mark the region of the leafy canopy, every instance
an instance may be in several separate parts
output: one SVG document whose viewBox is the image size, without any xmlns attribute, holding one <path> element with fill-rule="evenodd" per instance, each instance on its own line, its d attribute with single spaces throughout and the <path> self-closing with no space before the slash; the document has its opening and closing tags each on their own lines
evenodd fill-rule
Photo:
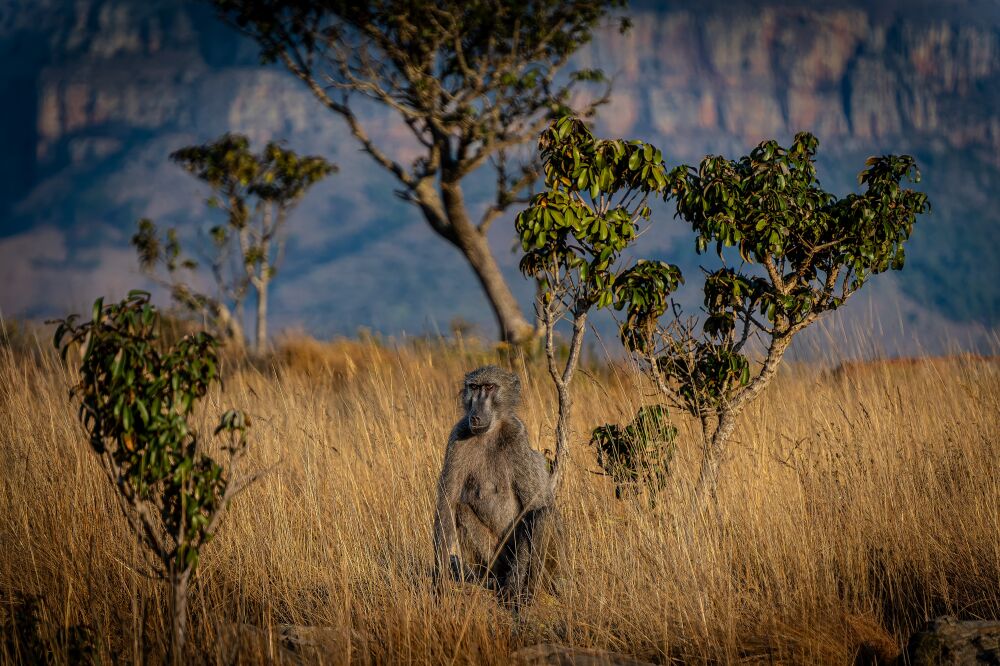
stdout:
<svg viewBox="0 0 1000 666">
<path fill-rule="evenodd" d="M 210 235 L 217 250 L 223 250 L 236 233 L 248 230 L 239 249 L 248 268 L 257 267 L 268 258 L 264 244 L 276 238 L 291 209 L 311 186 L 337 170 L 336 166 L 317 156 L 301 156 L 276 142 L 269 142 L 259 154 L 251 151 L 248 137 L 228 133 L 213 142 L 183 148 L 171 154 L 171 159 L 211 188 L 214 194 L 208 201 L 210 206 L 223 209 L 228 223 L 212 227 Z M 165 233 L 166 242 L 161 242 L 155 225 L 151 220 L 143 219 L 138 223 L 138 233 L 131 239 L 138 252 L 142 268 L 149 271 L 162 261 L 171 273 L 179 268 L 196 269 L 199 265 L 192 258 L 182 258 L 182 248 L 175 229 L 170 229 Z"/>
<path fill-rule="evenodd" d="M 650 144 L 639 141 L 597 140 L 583 122 L 565 115 L 544 131 L 539 140 L 547 189 L 535 195 L 527 208 L 517 216 L 515 224 L 524 254 L 519 265 L 522 273 L 539 279 L 548 298 L 565 299 L 568 308 L 606 307 L 623 303 L 626 296 L 638 303 L 660 302 L 662 294 L 673 290 L 681 279 L 679 269 L 662 262 L 642 262 L 629 271 L 622 271 L 618 265 L 622 253 L 637 237 L 640 222 L 648 220 L 651 214 L 647 201 L 649 195 L 666 188 L 667 176 L 660 151 Z M 659 288 L 651 291 L 637 278 L 642 274 Z"/>
<path fill-rule="evenodd" d="M 892 155 L 870 158 L 858 179 L 865 191 L 840 198 L 820 187 L 814 163 L 818 141 L 812 134 L 799 133 L 787 149 L 772 141 L 764 141 L 747 156 L 734 160 L 708 155 L 697 168 L 684 165 L 673 169 L 661 194 L 676 204 L 677 216 L 690 224 L 696 234 L 695 249 L 700 253 L 713 246 L 724 266 L 708 272 L 705 279 L 703 337 L 676 322 L 661 326 L 664 307 L 636 290 L 623 293 L 616 305 L 629 313 L 622 326 L 622 340 L 627 349 L 645 357 L 655 372 L 662 372 L 676 382 L 679 402 L 695 415 L 716 414 L 755 380 L 744 346 L 750 338 L 760 336 L 769 350 L 784 349 L 791 337 L 826 311 L 838 308 L 876 273 L 903 268 L 905 245 L 918 215 L 928 210 L 926 194 L 904 187 L 904 180 L 920 180 L 913 157 Z M 652 292 L 657 287 L 639 279 Z"/>
<path fill-rule="evenodd" d="M 724 267 L 709 274 L 705 288 L 706 334 L 722 339 L 732 334 L 740 317 L 747 323 L 746 313 L 755 309 L 770 323 L 758 327 L 777 335 L 795 329 L 824 311 L 837 308 L 875 273 L 902 269 L 905 259 L 904 242 L 909 238 L 917 215 L 929 210 L 925 194 L 901 186 L 902 180 L 920 181 L 913 157 L 892 155 L 870 158 L 858 179 L 866 191 L 840 198 L 820 188 L 814 162 L 818 141 L 812 134 L 799 133 L 787 149 L 772 140 L 763 142 L 748 155 L 736 161 L 713 155 L 704 159 L 698 168 L 683 165 L 671 171 L 669 196 L 676 200 L 677 214 L 697 232 L 696 249 L 700 253 L 713 245 L 722 259 L 726 247 L 738 249 L 739 268 Z M 763 268 L 763 276 L 744 272 L 755 265 Z"/>
<path fill-rule="evenodd" d="M 443 135 L 458 136 L 465 145 L 478 141 L 488 145 L 520 135 L 539 110 L 565 111 L 573 81 L 602 79 L 601 73 L 593 70 L 578 71 L 560 84 L 555 75 L 581 45 L 589 42 L 593 28 L 609 11 L 625 6 L 625 0 L 434 1 L 382 0 L 355 2 L 347 0 L 213 0 L 221 14 L 257 40 L 265 63 L 281 59 L 299 76 L 329 86 L 333 92 L 359 93 L 394 109 L 403 116 L 419 136 L 433 143 Z M 341 104 L 334 96 L 326 96 L 332 104 Z"/>
<path fill-rule="evenodd" d="M 337 172 L 337 167 L 318 156 L 301 156 L 273 141 L 268 143 L 260 153 L 251 152 L 249 140 L 245 135 L 227 133 L 213 142 L 180 149 L 171 154 L 171 159 L 196 177 L 209 185 L 215 194 L 209 201 L 210 205 L 223 208 L 229 215 L 229 228 L 239 230 L 246 226 L 256 208 L 274 204 L 286 211 L 300 199 L 310 187 L 330 174 Z M 228 231 L 225 227 L 215 227 L 212 233 L 224 240 Z"/>
</svg>

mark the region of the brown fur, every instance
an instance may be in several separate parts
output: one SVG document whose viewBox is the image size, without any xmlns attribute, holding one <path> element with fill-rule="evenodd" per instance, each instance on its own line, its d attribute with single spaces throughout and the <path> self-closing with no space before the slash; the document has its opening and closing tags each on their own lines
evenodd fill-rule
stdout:
<svg viewBox="0 0 1000 666">
<path fill-rule="evenodd" d="M 545 457 L 530 447 L 526 429 L 514 411 L 519 402 L 519 383 L 514 375 L 493 366 L 486 366 L 467 375 L 463 390 L 463 403 L 466 413 L 453 429 L 447 447 L 439 481 L 434 530 L 437 581 L 440 585 L 448 573 L 462 580 L 476 580 L 496 588 L 503 598 L 517 604 L 530 600 L 542 569 L 553 562 L 557 516 L 554 507 L 550 480 Z M 484 431 L 473 433 L 472 416 L 477 417 Z"/>
</svg>

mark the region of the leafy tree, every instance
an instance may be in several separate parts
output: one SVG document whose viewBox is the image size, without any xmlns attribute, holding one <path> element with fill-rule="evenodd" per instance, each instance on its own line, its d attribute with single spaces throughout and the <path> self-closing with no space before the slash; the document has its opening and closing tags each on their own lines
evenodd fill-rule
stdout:
<svg viewBox="0 0 1000 666">
<path fill-rule="evenodd" d="M 226 436 L 224 464 L 204 453 L 201 437 L 188 421 L 197 403 L 218 379 L 217 342 L 204 332 L 186 336 L 165 351 L 158 344 L 159 314 L 149 302 L 149 293 L 134 290 L 121 302 L 104 306 L 102 298 L 94 302 L 91 321 L 77 325 L 77 314 L 60 321 L 53 340 L 65 360 L 70 348 L 84 343 L 79 382 L 71 391 L 80 401 L 79 416 L 107 479 L 115 489 L 121 511 L 142 545 L 155 574 L 171 586 L 172 656 L 176 664 L 182 660 L 186 631 L 188 589 L 204 545 L 214 536 L 232 499 L 254 480 L 257 475 L 234 477 L 235 471 L 246 450 L 247 416 L 233 409 L 223 414 L 214 434 Z"/>
<path fill-rule="evenodd" d="M 515 224 L 524 252 L 520 264 L 521 272 L 537 279 L 541 289 L 537 308 L 544 330 L 544 346 L 549 372 L 557 390 L 559 406 L 556 434 L 556 453 L 553 468 L 554 486 L 561 480 L 561 462 L 566 456 L 572 400 L 569 389 L 582 348 L 589 312 L 595 307 L 601 308 L 613 305 L 615 283 L 622 252 L 636 239 L 640 223 L 650 220 L 649 196 L 665 189 L 668 175 L 658 149 L 639 141 L 596 140 L 581 120 L 566 116 L 552 124 L 538 139 L 547 190 L 534 195 L 530 206 L 517 216 Z M 554 340 L 556 324 L 565 318 L 573 323 L 568 356 L 560 368 Z M 642 270 L 661 276 L 663 291 L 670 291 L 681 277 L 676 268 L 656 262 L 640 264 Z"/>
<path fill-rule="evenodd" d="M 185 254 L 176 229 L 169 229 L 162 235 L 151 220 L 141 219 L 133 239 L 143 269 L 153 276 L 160 267 L 167 275 L 160 281 L 167 284 L 175 301 L 188 310 L 206 318 L 221 335 L 243 343 L 243 304 L 249 289 L 253 289 L 256 299 L 256 348 L 259 353 L 265 351 L 267 340 L 268 288 L 283 260 L 285 244 L 285 229 L 289 214 L 310 187 L 336 170 L 335 166 L 317 156 L 301 156 L 275 142 L 268 143 L 260 154 L 252 153 L 246 136 L 227 133 L 212 143 L 184 148 L 171 154 L 171 159 L 211 187 L 213 195 L 207 202 L 225 213 L 225 223 L 211 227 L 206 255 L 216 286 L 216 295 L 202 294 L 182 276 L 182 271 L 193 272 L 199 268 L 198 261 Z"/>
<path fill-rule="evenodd" d="M 591 38 L 592 30 L 609 11 L 624 5 L 624 0 L 539 0 L 514 2 L 491 0 L 381 0 L 363 3 L 340 0 L 212 0 L 220 15 L 259 43 L 264 62 L 279 61 L 305 84 L 326 108 L 343 118 L 364 151 L 399 182 L 398 195 L 417 206 L 432 229 L 464 254 L 489 299 L 504 340 L 521 343 L 535 334 L 505 281 L 488 244 L 487 231 L 494 220 L 522 198 L 537 176 L 534 164 L 513 165 L 509 151 L 535 137 L 554 115 L 564 113 L 575 99 L 580 104 L 577 113 L 588 116 L 609 98 L 607 90 L 584 103 L 572 95 L 580 82 L 604 82 L 603 74 L 595 69 L 563 73 L 571 55 Z M 408 165 L 389 152 L 367 131 L 356 106 L 359 96 L 391 110 L 409 128 L 420 155 Z M 462 183 L 470 174 L 490 163 L 496 172 L 495 198 L 475 221 L 465 201 Z"/>
<path fill-rule="evenodd" d="M 890 155 L 870 158 L 858 178 L 865 191 L 840 198 L 820 188 L 814 162 L 818 141 L 812 134 L 799 133 L 788 149 L 768 140 L 737 161 L 710 155 L 697 168 L 684 165 L 666 173 L 659 151 L 646 143 L 596 139 L 580 120 L 563 117 L 542 134 L 540 142 L 548 190 L 535 196 L 530 207 L 520 214 L 516 224 L 525 253 L 520 265 L 524 273 L 540 278 L 544 289 L 540 305 L 549 340 L 558 317 L 549 316 L 550 303 L 562 303 L 574 320 L 573 348 L 582 344 L 583 328 L 577 325 L 592 307 L 612 307 L 621 313 L 620 336 L 625 348 L 641 363 L 665 401 L 696 416 L 702 428 L 702 459 L 696 495 L 701 499 L 714 494 L 725 448 L 740 413 L 771 381 L 793 337 L 827 311 L 837 309 L 875 274 L 904 267 L 904 247 L 918 215 L 929 210 L 926 195 L 900 185 L 905 180 L 920 181 L 913 157 Z M 636 237 L 636 221 L 651 216 L 645 200 L 651 194 L 675 201 L 678 216 L 693 227 L 699 254 L 713 246 L 723 266 L 707 273 L 704 288 L 704 321 L 683 317 L 669 295 L 683 282 L 679 269 L 663 262 L 640 260 L 625 268 L 620 254 Z M 747 346 L 753 340 L 766 352 L 762 361 L 756 363 Z M 563 408 L 567 382 L 554 375 Z"/>
</svg>

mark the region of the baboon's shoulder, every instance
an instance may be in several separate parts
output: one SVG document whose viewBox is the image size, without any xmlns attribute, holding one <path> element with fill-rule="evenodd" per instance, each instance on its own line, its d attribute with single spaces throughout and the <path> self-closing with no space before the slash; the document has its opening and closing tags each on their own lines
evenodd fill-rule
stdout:
<svg viewBox="0 0 1000 666">
<path fill-rule="evenodd" d="M 503 421 L 500 425 L 497 436 L 499 446 L 504 448 L 509 447 L 513 447 L 530 449 L 527 428 L 519 418 L 515 416 L 511 416 Z"/>
</svg>

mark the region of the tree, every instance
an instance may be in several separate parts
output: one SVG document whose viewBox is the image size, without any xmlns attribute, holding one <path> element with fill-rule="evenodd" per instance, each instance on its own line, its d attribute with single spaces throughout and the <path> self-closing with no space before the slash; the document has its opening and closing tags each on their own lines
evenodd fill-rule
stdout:
<svg viewBox="0 0 1000 666">
<path fill-rule="evenodd" d="M 541 134 L 539 145 L 547 189 L 533 196 L 530 206 L 517 216 L 515 224 L 524 252 L 520 265 L 521 272 L 538 280 L 540 291 L 537 308 L 544 330 L 544 346 L 549 373 L 557 389 L 558 407 L 553 485 L 558 488 L 562 462 L 567 455 L 572 398 L 569 391 L 584 339 L 589 311 L 610 306 L 614 301 L 614 287 L 622 252 L 635 240 L 641 223 L 650 220 L 649 196 L 662 191 L 668 182 L 660 151 L 640 141 L 596 140 L 581 120 L 566 115 Z M 656 262 L 640 264 L 651 277 L 659 276 L 660 293 L 669 293 L 681 278 L 677 268 Z M 572 321 L 572 334 L 567 358 L 560 369 L 554 340 L 556 325 L 565 318 Z"/>
<path fill-rule="evenodd" d="M 162 238 L 154 223 L 147 219 L 140 220 L 132 241 L 137 250 L 142 268 L 153 276 L 161 265 L 167 277 L 160 280 L 169 287 L 174 300 L 187 309 L 206 318 L 217 332 L 227 338 L 243 343 L 243 302 L 251 287 L 256 297 L 256 349 L 259 354 L 266 349 L 267 337 L 268 288 L 284 258 L 285 229 L 290 212 L 310 187 L 337 169 L 318 156 L 300 156 L 275 142 L 268 143 L 259 155 L 250 151 L 248 138 L 238 134 L 226 134 L 212 143 L 184 148 L 171 154 L 171 159 L 211 187 L 213 195 L 208 201 L 210 206 L 221 209 L 226 215 L 225 223 L 211 227 L 208 260 L 216 286 L 215 296 L 201 293 L 180 273 L 197 271 L 200 263 L 184 253 L 176 230 L 168 229 Z"/>
<path fill-rule="evenodd" d="M 78 384 L 71 390 L 80 400 L 79 417 L 108 482 L 115 488 L 119 506 L 138 540 L 143 544 L 154 573 L 171 587 L 172 640 L 170 649 L 173 663 L 182 663 L 186 634 L 188 589 L 204 545 L 214 536 L 232 499 L 258 477 L 235 474 L 245 452 L 248 417 L 234 409 L 222 414 L 214 435 L 223 434 L 228 440 L 223 449 L 228 459 L 224 465 L 205 453 L 200 436 L 188 422 L 197 402 L 218 379 L 217 342 L 206 333 L 189 334 L 168 350 L 158 346 L 159 314 L 149 302 L 149 293 L 134 290 L 121 302 L 105 306 L 101 298 L 94 303 L 91 321 L 77 325 L 76 314 L 58 322 L 54 343 L 66 360 L 69 348 L 85 343 Z"/>
<path fill-rule="evenodd" d="M 696 417 L 702 429 L 702 456 L 696 496 L 700 501 L 714 495 L 726 444 L 743 409 L 771 382 L 794 336 L 827 311 L 838 309 L 875 274 L 904 267 L 904 245 L 918 216 L 929 209 L 926 195 L 900 185 L 903 180 L 920 181 L 913 157 L 890 155 L 870 158 L 858 178 L 865 191 L 840 198 L 820 188 L 814 162 L 818 141 L 812 134 L 798 133 L 788 149 L 769 139 L 738 160 L 707 156 L 698 168 L 682 165 L 666 174 L 659 151 L 641 142 L 597 140 L 579 119 L 562 118 L 543 133 L 540 142 L 548 190 L 538 194 L 516 220 L 523 247 L 522 271 L 543 280 L 542 313 L 554 302 L 568 303 L 575 323 L 593 307 L 612 307 L 621 313 L 620 341 L 643 367 L 664 400 Z M 620 254 L 636 237 L 635 223 L 650 216 L 645 200 L 651 193 L 675 201 L 678 216 L 694 229 L 698 254 L 713 246 L 723 266 L 707 272 L 704 287 L 704 321 L 684 317 L 669 295 L 683 282 L 679 269 L 663 262 L 640 260 L 625 268 Z M 763 361 L 754 362 L 747 345 L 753 341 L 764 351 Z M 550 338 L 557 319 L 545 315 L 547 334 Z M 554 374 L 562 407 L 564 388 Z M 574 348 L 581 344 L 574 324 Z"/>
<path fill-rule="evenodd" d="M 508 151 L 535 137 L 553 116 L 567 111 L 578 83 L 604 81 L 601 71 L 589 70 L 562 73 L 572 54 L 590 39 L 593 28 L 611 10 L 624 5 L 624 0 L 443 1 L 383 0 L 362 3 L 338 0 L 212 0 L 220 15 L 259 43 L 264 62 L 279 61 L 301 80 L 327 109 L 343 118 L 364 151 L 399 182 L 399 196 L 418 207 L 430 227 L 464 255 L 477 277 L 493 309 L 503 341 L 523 342 L 535 334 L 501 273 L 487 241 L 487 231 L 494 220 L 522 198 L 537 176 L 533 164 L 512 165 Z M 409 128 L 421 155 L 408 165 L 385 150 L 367 130 L 357 114 L 356 98 L 367 98 L 392 111 Z M 462 181 L 489 162 L 497 172 L 495 198 L 475 223 L 464 198 Z M 608 90 L 580 106 L 576 113 L 588 116 L 608 99 Z"/>
</svg>

